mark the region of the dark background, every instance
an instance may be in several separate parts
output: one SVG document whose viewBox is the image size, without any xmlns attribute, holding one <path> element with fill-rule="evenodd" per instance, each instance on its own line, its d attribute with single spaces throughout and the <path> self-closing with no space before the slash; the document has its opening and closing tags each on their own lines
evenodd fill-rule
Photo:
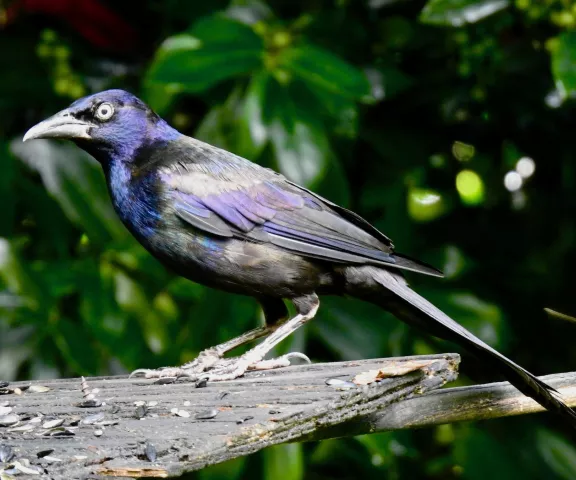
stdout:
<svg viewBox="0 0 576 480">
<path fill-rule="evenodd" d="M 564 0 L 346 0 L 190 1 L 18 0 L 0 4 L 0 378 L 7 380 L 124 373 L 139 367 L 174 365 L 192 359 L 202 349 L 243 332 L 263 321 L 253 300 L 214 291 L 170 275 L 131 238 L 112 212 L 99 166 L 71 144 L 52 142 L 20 143 L 24 130 L 84 95 L 108 88 L 123 88 L 138 94 L 179 130 L 276 169 L 334 201 L 360 213 L 393 239 L 397 249 L 445 270 L 446 280 L 409 276 L 414 287 L 465 326 L 536 375 L 574 370 L 576 325 L 545 313 L 544 307 L 575 315 L 574 292 L 576 164 L 574 160 L 576 68 L 576 2 Z M 507 479 L 576 478 L 576 435 L 551 414 L 538 415 L 279 447 L 194 474 L 190 478 L 318 479 L 374 477 L 390 479 Z M 276 353 L 299 349 L 319 361 L 458 351 L 453 345 L 421 335 L 379 309 L 351 299 L 325 298 L 316 319 L 284 343 Z M 501 379 L 464 352 L 460 385 Z M 505 187 L 504 178 L 519 179 L 515 166 L 522 156 L 534 160 L 535 172 L 513 193 Z"/>
</svg>

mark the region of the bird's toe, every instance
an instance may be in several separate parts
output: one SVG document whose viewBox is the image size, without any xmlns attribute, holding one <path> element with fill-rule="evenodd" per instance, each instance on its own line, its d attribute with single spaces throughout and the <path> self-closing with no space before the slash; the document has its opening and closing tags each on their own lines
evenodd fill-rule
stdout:
<svg viewBox="0 0 576 480">
<path fill-rule="evenodd" d="M 309 364 L 312 363 L 308 356 L 302 353 L 298 352 L 291 352 L 276 358 L 271 359 L 263 360 L 255 364 L 250 366 L 249 370 L 266 370 L 285 367 L 290 366 L 292 359 L 299 359 Z"/>
<path fill-rule="evenodd" d="M 164 367 L 157 369 L 145 369 L 143 368 L 135 370 L 130 374 L 129 378 L 137 377 L 144 378 L 167 378 L 174 377 L 172 378 L 185 377 L 193 377 L 193 372 L 191 372 L 182 367 Z"/>
</svg>

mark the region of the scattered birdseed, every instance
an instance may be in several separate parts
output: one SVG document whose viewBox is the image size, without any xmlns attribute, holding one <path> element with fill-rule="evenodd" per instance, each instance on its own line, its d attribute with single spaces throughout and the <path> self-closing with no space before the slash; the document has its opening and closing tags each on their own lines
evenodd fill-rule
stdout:
<svg viewBox="0 0 576 480">
<path fill-rule="evenodd" d="M 104 412 L 100 412 L 93 415 L 90 415 L 82 419 L 80 423 L 87 425 L 91 425 L 95 424 L 99 422 L 105 418 L 105 414 Z"/>
<path fill-rule="evenodd" d="M 177 377 L 162 377 L 158 379 L 152 384 L 156 384 L 161 385 L 174 383 L 177 379 Z"/>
<path fill-rule="evenodd" d="M 155 462 L 157 458 L 157 453 L 156 449 L 153 444 L 152 444 L 148 441 L 146 441 L 145 448 L 145 454 L 147 458 L 150 462 Z"/>
<path fill-rule="evenodd" d="M 139 405 L 136 409 L 134 416 L 135 418 L 140 419 L 144 418 L 146 416 L 147 412 L 147 407 L 144 405 Z"/>
<path fill-rule="evenodd" d="M 7 463 L 11 461 L 14 458 L 15 454 L 14 450 L 10 446 L 6 445 L 0 445 L 0 462 L 3 462 Z"/>
<path fill-rule="evenodd" d="M 48 456 L 47 456 L 42 459 L 44 460 L 52 463 L 55 462 L 62 462 L 63 460 L 56 457 Z"/>
<path fill-rule="evenodd" d="M 72 426 L 77 426 L 80 422 L 82 419 L 82 417 L 78 415 L 75 415 L 69 418 L 69 424 Z"/>
<path fill-rule="evenodd" d="M 50 454 L 54 452 L 54 449 L 45 449 L 47 450 L 43 450 L 36 453 L 38 454 L 36 454 L 38 458 L 43 458 L 50 455 Z"/>
<path fill-rule="evenodd" d="M 326 385 L 341 389 L 348 389 L 357 388 L 357 385 L 349 381 L 343 380 L 336 378 L 330 378 L 325 381 Z"/>
<path fill-rule="evenodd" d="M 61 437 L 66 437 L 73 436 L 75 435 L 75 431 L 71 428 L 65 427 L 58 427 L 51 429 L 46 432 L 42 434 L 42 436 Z"/>
<path fill-rule="evenodd" d="M 92 408 L 99 407 L 105 405 L 103 402 L 97 399 L 89 399 L 75 405 L 81 408 Z"/>
<path fill-rule="evenodd" d="M 44 422 L 44 423 L 41 428 L 48 429 L 59 427 L 64 424 L 64 419 L 53 419 L 55 420 L 51 420 Z"/>
<path fill-rule="evenodd" d="M 195 418 L 199 420 L 210 419 L 211 419 L 215 418 L 218 414 L 218 410 L 214 409 L 209 409 L 211 410 L 202 411 L 195 415 Z"/>
<path fill-rule="evenodd" d="M 34 466 L 28 466 L 22 465 L 24 464 L 19 461 L 15 461 L 13 467 L 20 472 L 25 474 L 34 475 L 38 475 L 42 472 Z"/>
<path fill-rule="evenodd" d="M 29 424 L 29 423 L 24 425 L 7 429 L 8 432 L 23 432 L 21 433 L 29 432 L 35 429 L 37 427 L 33 424 Z"/>
<path fill-rule="evenodd" d="M 206 377 L 202 377 L 195 382 L 195 388 L 202 388 L 206 387 L 208 382 L 208 378 Z"/>
<path fill-rule="evenodd" d="M 248 417 L 245 417 L 236 421 L 236 424 L 241 424 L 249 420 L 251 420 L 255 417 L 251 416 L 246 416 Z"/>
<path fill-rule="evenodd" d="M 28 388 L 28 392 L 35 393 L 43 393 L 47 392 L 51 390 L 49 387 L 40 385 L 33 385 Z"/>
</svg>

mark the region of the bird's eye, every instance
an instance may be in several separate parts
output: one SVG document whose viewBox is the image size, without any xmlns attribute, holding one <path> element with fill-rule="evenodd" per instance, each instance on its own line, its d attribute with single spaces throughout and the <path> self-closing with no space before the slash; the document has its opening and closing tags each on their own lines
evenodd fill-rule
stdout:
<svg viewBox="0 0 576 480">
<path fill-rule="evenodd" d="M 98 106 L 96 110 L 95 115 L 98 119 L 102 121 L 106 121 L 108 120 L 113 116 L 114 112 L 114 108 L 112 104 L 108 103 L 103 103 Z"/>
</svg>

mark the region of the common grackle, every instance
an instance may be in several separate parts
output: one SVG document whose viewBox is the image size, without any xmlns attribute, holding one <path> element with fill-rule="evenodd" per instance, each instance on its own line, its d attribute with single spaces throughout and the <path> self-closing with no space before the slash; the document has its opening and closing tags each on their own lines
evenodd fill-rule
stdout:
<svg viewBox="0 0 576 480">
<path fill-rule="evenodd" d="M 265 325 L 201 353 L 197 359 L 180 367 L 134 372 L 149 377 L 182 374 L 192 376 L 205 375 L 212 381 L 236 378 L 249 369 L 265 369 L 288 365 L 293 354 L 265 361 L 264 356 L 278 343 L 314 317 L 319 305 L 318 294 L 348 295 L 379 305 L 404 321 L 433 335 L 450 340 L 472 352 L 501 373 L 523 393 L 576 426 L 576 414 L 560 398 L 555 390 L 483 342 L 416 293 L 407 285 L 401 272 L 407 270 L 440 277 L 438 270 L 395 252 L 391 240 L 359 216 L 288 180 L 279 174 L 226 151 L 181 134 L 170 126 L 138 98 L 123 90 L 109 90 L 76 101 L 68 108 L 31 128 L 24 137 L 24 141 L 37 138 L 62 138 L 71 140 L 98 160 L 103 167 L 114 208 L 125 225 L 140 243 L 166 266 L 185 278 L 225 291 L 252 296 L 260 302 L 266 319 Z M 231 349 L 261 337 L 267 338 L 240 357 L 224 359 L 223 355 Z M 290 319 L 283 299 L 291 301 L 298 313 Z"/>
</svg>

